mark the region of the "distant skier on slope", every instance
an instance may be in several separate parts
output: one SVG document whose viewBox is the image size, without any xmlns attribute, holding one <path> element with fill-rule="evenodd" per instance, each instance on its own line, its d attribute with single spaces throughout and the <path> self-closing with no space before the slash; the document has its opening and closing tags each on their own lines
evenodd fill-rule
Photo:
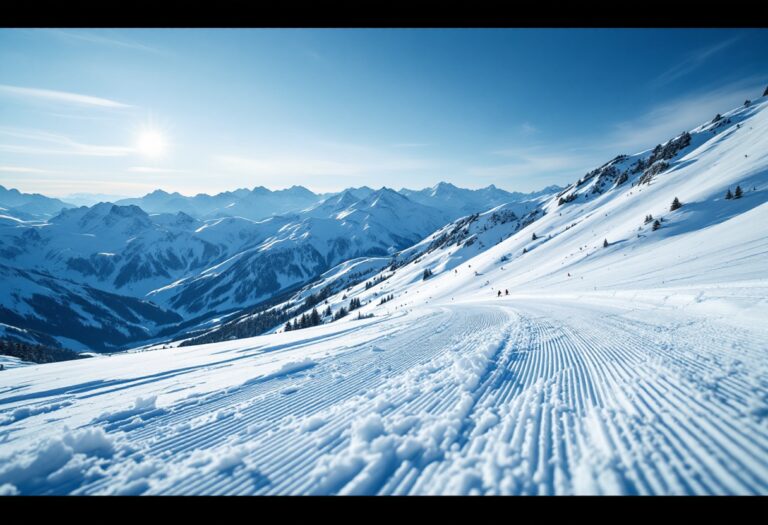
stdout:
<svg viewBox="0 0 768 525">
<path fill-rule="evenodd" d="M 508 289 L 505 289 L 505 295 L 508 296 L 509 294 L 509 293 Z"/>
<path fill-rule="evenodd" d="M 501 290 L 499 290 L 497 296 L 497 297 L 501 297 Z"/>
</svg>

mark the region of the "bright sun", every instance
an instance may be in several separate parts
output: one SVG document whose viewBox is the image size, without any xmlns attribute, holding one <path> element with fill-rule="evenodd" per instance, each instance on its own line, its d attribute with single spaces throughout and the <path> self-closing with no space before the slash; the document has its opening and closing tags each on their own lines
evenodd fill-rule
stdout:
<svg viewBox="0 0 768 525">
<path fill-rule="evenodd" d="M 164 135 L 160 132 L 156 130 L 144 130 L 139 134 L 137 142 L 137 151 L 141 154 L 148 157 L 158 157 L 163 155 L 167 149 L 167 141 Z"/>
</svg>

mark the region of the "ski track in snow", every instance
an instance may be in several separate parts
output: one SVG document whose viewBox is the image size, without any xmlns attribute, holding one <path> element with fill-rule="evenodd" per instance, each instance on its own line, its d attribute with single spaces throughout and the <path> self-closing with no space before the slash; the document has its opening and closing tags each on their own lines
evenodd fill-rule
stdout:
<svg viewBox="0 0 768 525">
<path fill-rule="evenodd" d="M 583 300 L 506 298 L 493 302 L 469 302 L 438 306 L 349 329 L 332 325 L 301 331 L 303 339 L 253 346 L 260 338 L 197 347 L 197 364 L 175 364 L 174 357 L 188 349 L 164 350 L 124 357 L 140 360 L 151 354 L 168 355 L 164 371 L 120 380 L 95 380 L 33 392 L 26 367 L 3 372 L 0 384 L 0 493 L 45 494 L 163 493 L 168 494 L 768 494 L 768 364 L 765 353 L 768 331 L 758 326 L 740 327 L 680 309 Z M 179 377 L 195 373 L 212 380 L 277 359 L 282 367 L 226 387 L 184 395 Z M 77 363 L 95 370 L 110 364 L 110 357 Z M 300 348 L 304 358 L 279 358 Z"/>
</svg>

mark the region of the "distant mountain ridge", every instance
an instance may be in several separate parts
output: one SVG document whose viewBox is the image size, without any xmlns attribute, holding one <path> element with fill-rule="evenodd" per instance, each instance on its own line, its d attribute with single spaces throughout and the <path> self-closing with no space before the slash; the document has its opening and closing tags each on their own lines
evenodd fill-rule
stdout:
<svg viewBox="0 0 768 525">
<path fill-rule="evenodd" d="M 534 208 L 536 199 L 563 190 L 558 186 L 550 186 L 539 191 L 530 193 L 514 192 L 508 192 L 493 185 L 475 190 L 460 188 L 450 183 L 441 182 L 434 186 L 420 190 L 401 189 L 400 193 L 417 202 L 425 205 L 439 207 L 450 213 L 452 220 L 462 216 L 486 210 L 503 204 L 518 203 L 516 211 L 521 214 Z"/>
<path fill-rule="evenodd" d="M 197 218 L 215 218 L 227 216 L 237 216 L 256 220 L 275 215 L 301 210 L 320 201 L 322 197 L 301 186 L 295 186 L 281 190 L 269 190 L 261 185 L 250 190 L 242 188 L 213 195 L 201 193 L 191 197 L 184 196 L 177 192 L 169 193 L 159 189 L 140 198 L 120 199 L 115 204 L 121 205 L 136 205 L 151 213 L 173 213 L 181 211 Z"/>
<path fill-rule="evenodd" d="M 32 194 L 20 192 L 16 189 L 8 189 L 1 185 L 0 186 L 0 214 L 23 220 L 44 220 L 52 217 L 61 211 L 74 206 L 55 198 L 51 198 L 37 193 Z"/>
</svg>

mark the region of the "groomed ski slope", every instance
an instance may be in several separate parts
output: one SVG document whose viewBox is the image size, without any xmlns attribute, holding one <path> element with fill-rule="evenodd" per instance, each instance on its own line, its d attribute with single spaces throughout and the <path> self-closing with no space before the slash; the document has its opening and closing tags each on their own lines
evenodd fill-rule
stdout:
<svg viewBox="0 0 768 525">
<path fill-rule="evenodd" d="M 665 305 L 655 294 L 629 302 L 609 294 L 593 293 L 567 297 L 511 297 L 489 302 L 470 301 L 430 307 L 384 320 L 373 319 L 229 342 L 19 368 L 2 373 L 0 403 L 0 490 L 7 494 L 751 494 L 768 494 L 768 443 L 765 353 L 768 329 L 758 323 L 715 318 L 692 308 Z M 752 305 L 768 291 L 766 282 L 699 293 L 696 306 L 726 299 Z"/>
</svg>

